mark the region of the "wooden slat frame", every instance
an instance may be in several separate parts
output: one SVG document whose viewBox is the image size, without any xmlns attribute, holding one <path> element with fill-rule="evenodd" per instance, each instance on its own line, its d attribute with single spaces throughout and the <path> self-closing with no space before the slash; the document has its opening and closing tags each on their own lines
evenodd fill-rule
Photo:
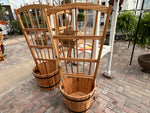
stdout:
<svg viewBox="0 0 150 113">
<path fill-rule="evenodd" d="M 58 60 L 61 71 L 62 76 L 66 75 L 72 77 L 83 77 L 84 79 L 84 73 L 79 73 L 79 66 L 78 62 L 83 62 L 84 65 L 84 62 L 89 62 L 90 64 L 91 65 L 91 63 L 96 63 L 96 68 L 94 74 L 95 75 L 90 75 L 90 73 L 87 75 L 90 76 L 95 81 L 96 76 L 98 68 L 99 62 L 100 62 L 100 58 L 102 51 L 103 46 L 105 37 L 110 15 L 111 13 L 112 7 L 110 6 L 108 7 L 97 4 L 83 3 L 74 3 L 70 4 L 66 4 L 52 8 L 49 10 L 45 10 L 45 12 L 47 16 L 47 22 L 49 23 L 48 25 L 48 29 L 52 37 L 52 41 L 55 48 L 54 47 L 57 56 L 57 60 Z M 96 11 L 96 15 L 95 22 L 96 20 L 94 27 L 94 32 L 92 36 L 87 36 L 86 33 L 86 25 L 84 25 L 84 36 L 78 36 L 77 32 L 75 32 L 75 35 L 57 35 L 59 34 L 53 35 L 52 33 L 51 23 L 48 17 L 49 16 L 53 14 L 58 12 L 68 10 L 72 10 L 70 9 L 75 9 L 75 31 L 77 31 L 77 9 L 83 9 L 87 11 L 88 10 L 94 10 Z M 59 53 L 60 54 L 58 46 L 56 46 L 56 44 L 55 40 L 64 40 L 62 39 L 68 40 L 84 40 L 84 49 L 85 47 L 85 41 L 88 40 L 92 40 L 93 42 L 93 46 L 94 48 L 94 41 L 97 40 L 101 40 L 101 44 L 99 52 L 98 57 L 97 59 L 92 59 L 94 58 L 90 57 L 90 59 L 86 59 L 85 56 L 85 49 L 84 51 L 83 58 L 78 58 L 78 41 L 76 43 L 76 58 L 68 57 L 60 57 Z M 95 36 L 96 34 L 97 22 L 98 12 L 101 12 L 107 14 L 107 18 L 105 24 L 103 34 L 102 36 Z M 64 75 L 64 73 L 61 66 L 61 62 L 62 60 L 65 61 L 76 61 L 77 63 L 77 71 L 76 73 L 72 73 L 66 72 Z M 94 56 L 93 55 L 93 48 L 92 50 L 91 56 Z M 89 70 L 91 70 L 91 66 L 90 66 Z M 87 13 L 86 11 L 86 15 L 87 17 Z M 87 21 L 86 19 L 85 22 Z M 78 75 L 80 74 L 80 76 Z M 64 52 L 63 53 L 64 55 Z M 84 69 L 84 66 L 83 67 Z"/>
<path fill-rule="evenodd" d="M 62 36 L 57 35 L 53 37 L 55 38 L 53 39 L 71 39 L 69 40 L 73 39 L 77 40 L 81 39 L 81 40 L 85 39 L 89 40 L 93 39 L 91 40 L 101 40 L 105 37 L 103 36 L 81 36 L 67 35 L 62 35 L 64 36 L 60 35 Z"/>
<path fill-rule="evenodd" d="M 37 4 L 34 3 L 31 5 L 26 4 L 26 6 L 20 8 L 15 10 L 16 15 L 21 26 L 21 28 L 25 37 L 30 50 L 37 67 L 38 68 L 40 73 L 43 74 L 47 74 L 48 72 L 47 67 L 50 67 L 48 63 L 41 65 L 43 67 L 38 67 L 39 65 L 37 64 L 47 61 L 54 60 L 53 47 L 50 45 L 48 45 L 48 40 L 49 40 L 46 33 L 48 30 L 48 28 L 46 26 L 45 14 L 44 12 L 45 8 L 49 9 L 53 7 L 49 6 L 49 5 L 50 4 L 46 5 L 41 4 L 43 3 Z M 26 29 L 22 21 L 22 19 L 20 13 L 22 13 L 26 23 L 27 27 Z M 41 13 L 40 17 L 41 17 L 42 26 L 40 26 L 39 17 L 39 15 L 37 13 L 37 8 Z M 34 10 L 34 15 L 30 14 L 32 13 L 30 11 L 30 10 Z M 45 45 L 44 41 L 43 36 L 45 37 L 46 43 Z M 40 45 L 38 40 L 42 41 L 41 42 L 41 45 Z M 27 17 L 27 15 L 30 21 L 28 22 Z M 29 22 L 31 23 L 31 26 L 29 26 Z M 26 33 L 29 32 L 29 35 Z M 33 17 L 34 16 L 34 20 Z M 31 41 L 30 39 L 31 37 Z"/>
</svg>

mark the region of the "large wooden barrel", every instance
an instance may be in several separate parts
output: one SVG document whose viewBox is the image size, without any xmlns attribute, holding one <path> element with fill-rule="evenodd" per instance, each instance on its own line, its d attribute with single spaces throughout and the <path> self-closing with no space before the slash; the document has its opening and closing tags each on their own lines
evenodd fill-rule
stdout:
<svg viewBox="0 0 150 113">
<path fill-rule="evenodd" d="M 36 66 L 34 67 L 32 72 L 34 76 L 35 77 L 38 84 L 41 90 L 45 91 L 49 91 L 54 89 L 59 86 L 60 80 L 60 76 L 59 71 L 56 67 L 55 65 L 56 65 L 54 62 L 53 66 L 51 63 L 49 69 L 49 73 L 47 74 L 40 74 L 38 68 Z M 41 66 L 45 65 L 48 63 L 44 62 L 37 65 L 41 68 Z"/>
<path fill-rule="evenodd" d="M 95 83 L 92 79 L 84 78 L 76 78 L 66 77 L 64 80 L 65 85 L 65 89 L 61 82 L 60 89 L 60 90 L 63 96 L 64 102 L 66 106 L 71 113 L 87 113 L 91 107 L 92 105 L 94 95 L 95 87 Z"/>
</svg>

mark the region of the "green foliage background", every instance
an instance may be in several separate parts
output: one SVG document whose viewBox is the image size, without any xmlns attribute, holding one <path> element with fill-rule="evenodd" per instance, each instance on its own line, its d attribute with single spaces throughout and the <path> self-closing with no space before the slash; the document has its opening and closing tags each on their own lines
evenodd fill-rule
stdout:
<svg viewBox="0 0 150 113">
<path fill-rule="evenodd" d="M 141 48 L 144 48 L 149 45 L 150 45 L 150 12 L 145 12 L 147 13 L 144 13 L 141 19 L 141 21 L 139 27 L 138 33 L 137 36 L 137 40 L 135 36 L 135 31 L 134 33 L 132 37 L 131 36 L 132 41 L 135 41 L 137 45 L 138 44 Z"/>
<path fill-rule="evenodd" d="M 134 12 L 128 11 L 126 12 L 122 12 L 122 13 L 118 15 L 117 21 L 116 30 L 117 33 L 121 33 L 123 35 L 132 36 L 137 26 L 137 23 L 138 19 L 136 15 L 135 16 Z"/>
</svg>

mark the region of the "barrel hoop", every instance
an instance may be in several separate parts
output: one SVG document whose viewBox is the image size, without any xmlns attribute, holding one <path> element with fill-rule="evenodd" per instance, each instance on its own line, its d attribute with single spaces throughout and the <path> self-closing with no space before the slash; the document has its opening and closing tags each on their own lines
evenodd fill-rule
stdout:
<svg viewBox="0 0 150 113">
<path fill-rule="evenodd" d="M 55 84 L 51 86 L 47 87 L 41 86 L 39 85 L 40 88 L 50 88 L 54 87 L 60 83 L 61 79 L 59 79 L 59 81 Z"/>
<path fill-rule="evenodd" d="M 77 112 L 78 111 L 73 111 L 66 106 L 69 111 L 75 113 L 83 113 L 87 111 L 91 108 L 92 104 L 88 107 L 90 108 L 88 108 L 83 111 Z"/>
<path fill-rule="evenodd" d="M 72 102 L 83 102 L 89 100 L 92 96 L 93 98 L 94 93 L 89 97 L 87 99 L 81 100 L 73 100 L 67 97 L 61 92 L 63 96 L 64 97 L 68 100 Z"/>
<path fill-rule="evenodd" d="M 36 77 L 34 78 L 41 79 L 48 79 L 53 77 L 57 75 L 58 73 L 59 75 L 59 70 L 57 73 L 52 76 L 43 78 L 42 77 L 38 77 L 34 75 Z"/>
</svg>

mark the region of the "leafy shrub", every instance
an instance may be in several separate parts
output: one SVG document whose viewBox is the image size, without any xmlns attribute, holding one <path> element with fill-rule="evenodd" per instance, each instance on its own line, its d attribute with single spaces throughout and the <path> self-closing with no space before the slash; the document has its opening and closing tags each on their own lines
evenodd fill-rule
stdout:
<svg viewBox="0 0 150 113">
<path fill-rule="evenodd" d="M 17 34 L 21 34 L 22 33 L 20 25 L 18 21 L 19 20 L 12 20 L 14 21 L 10 21 L 10 24 L 11 32 L 16 35 Z"/>
<path fill-rule="evenodd" d="M 79 11 L 78 9 L 79 13 L 83 13 L 84 11 L 84 9 L 79 9 Z"/>
<path fill-rule="evenodd" d="M 82 13 L 78 13 L 78 18 L 77 16 L 78 21 L 84 21 L 84 14 Z"/>
<path fill-rule="evenodd" d="M 134 43 L 135 40 L 135 43 L 139 45 L 141 48 L 145 48 L 146 46 L 150 45 L 150 12 L 146 12 L 146 14 L 145 12 L 141 19 L 138 32 L 137 34 L 137 38 L 136 35 L 135 33 L 137 32 L 135 31 L 133 36 L 131 38 Z"/>
<path fill-rule="evenodd" d="M 116 31 L 117 33 L 121 33 L 123 35 L 132 36 L 137 26 L 137 17 L 135 14 L 134 16 L 134 12 L 126 11 L 128 12 L 123 12 L 119 15 L 118 16 L 117 20 Z"/>
<path fill-rule="evenodd" d="M 0 3 L 0 13 L 5 14 L 5 8 L 1 6 L 3 5 Z"/>
</svg>

